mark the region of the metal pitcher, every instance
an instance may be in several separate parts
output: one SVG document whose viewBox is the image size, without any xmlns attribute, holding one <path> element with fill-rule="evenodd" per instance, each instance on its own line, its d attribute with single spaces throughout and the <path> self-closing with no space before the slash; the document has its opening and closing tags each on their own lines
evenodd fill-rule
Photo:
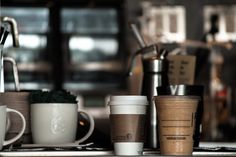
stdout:
<svg viewBox="0 0 236 157">
<path fill-rule="evenodd" d="M 168 71 L 168 62 L 166 58 L 167 54 L 168 54 L 166 50 L 162 49 L 163 50 L 159 50 L 157 45 L 153 44 L 148 46 L 147 45 L 139 32 L 137 27 L 134 23 L 130 23 L 130 27 L 132 30 L 135 37 L 139 44 L 140 48 L 138 51 L 131 56 L 131 63 L 129 68 L 129 74 L 131 73 L 132 65 L 133 61 L 136 56 L 140 54 L 142 55 L 143 71 L 143 76 L 142 89 L 140 94 L 143 95 L 147 96 L 149 103 L 149 105 L 147 111 L 147 117 L 146 122 L 147 126 L 146 133 L 146 138 L 145 147 L 150 148 L 158 148 L 159 146 L 158 138 L 157 117 L 155 105 L 153 100 L 153 96 L 157 95 L 156 88 L 156 87 L 165 86 L 169 85 L 169 81 L 167 73 Z"/>
<path fill-rule="evenodd" d="M 147 141 L 145 145 L 149 148 L 158 148 L 159 146 L 158 137 L 157 118 L 157 114 L 155 104 L 153 100 L 153 96 L 157 96 L 156 87 L 165 86 L 169 84 L 167 73 L 168 69 L 168 62 L 165 58 L 161 58 L 157 56 L 154 56 L 154 57 L 143 59 L 143 78 L 141 94 L 147 96 L 149 102 L 149 106 L 147 112 L 147 122 L 146 120 L 147 127 L 147 131 L 146 133 L 147 137 L 146 141 Z"/>
<path fill-rule="evenodd" d="M 142 55 L 143 71 L 143 77 L 141 93 L 139 94 L 147 96 L 149 103 L 149 105 L 147 109 L 147 116 L 146 123 L 147 127 L 146 134 L 146 138 L 145 147 L 150 148 L 157 148 L 159 147 L 158 138 L 157 117 L 155 105 L 152 99 L 154 97 L 153 96 L 157 95 L 156 88 L 156 87 L 165 86 L 169 85 L 169 81 L 167 73 L 168 69 L 168 62 L 166 58 L 167 52 L 168 51 L 164 50 L 158 51 L 158 47 L 154 44 L 140 49 L 132 56 L 132 59 L 131 64 L 129 68 L 129 75 L 130 75 L 132 67 L 132 63 L 136 55 L 140 54 Z"/>
</svg>

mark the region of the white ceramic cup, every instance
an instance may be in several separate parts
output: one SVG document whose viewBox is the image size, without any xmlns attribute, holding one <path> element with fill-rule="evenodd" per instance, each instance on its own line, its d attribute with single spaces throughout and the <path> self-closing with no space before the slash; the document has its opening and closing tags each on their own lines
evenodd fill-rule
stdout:
<svg viewBox="0 0 236 157">
<path fill-rule="evenodd" d="M 68 103 L 33 103 L 35 104 L 31 104 L 30 115 L 31 113 L 31 127 L 32 133 L 33 143 L 38 144 L 55 145 L 75 143 L 79 143 L 83 142 L 88 139 L 93 132 L 94 128 L 94 120 L 92 116 L 86 112 L 84 111 L 78 111 L 78 104 Z M 87 115 L 89 120 L 90 126 L 89 130 L 85 136 L 78 140 L 76 139 L 78 115 L 80 113 L 82 113 Z"/>
<path fill-rule="evenodd" d="M 26 122 L 24 117 L 19 111 L 12 109 L 8 108 L 4 105 L 1 105 L 0 108 L 0 150 L 2 150 L 2 147 L 13 143 L 20 138 L 23 134 L 25 130 L 26 126 Z M 7 113 L 11 113 L 9 112 L 15 113 L 20 116 L 22 122 L 22 126 L 18 134 L 14 137 L 8 140 L 5 140 L 5 135 L 7 130 L 7 126 L 9 129 L 8 125 L 9 127 L 9 120 L 7 114 Z"/>
<path fill-rule="evenodd" d="M 112 96 L 110 97 L 110 101 L 108 102 L 110 106 L 110 111 L 111 131 L 112 141 L 114 144 L 114 151 L 115 155 L 142 155 L 143 151 L 143 147 L 145 136 L 144 132 L 145 124 L 145 120 L 146 108 L 148 104 L 147 98 L 146 96 L 132 95 L 124 95 L 120 96 Z"/>
</svg>

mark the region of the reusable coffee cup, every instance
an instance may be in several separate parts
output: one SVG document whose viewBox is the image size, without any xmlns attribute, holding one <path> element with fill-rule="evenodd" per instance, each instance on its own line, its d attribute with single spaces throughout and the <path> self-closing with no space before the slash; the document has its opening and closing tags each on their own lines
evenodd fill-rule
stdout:
<svg viewBox="0 0 236 157">
<path fill-rule="evenodd" d="M 154 99 L 155 99 L 156 109 L 157 109 L 159 134 L 160 148 L 161 155 L 192 155 L 193 149 L 193 141 L 194 143 L 193 137 L 195 126 L 196 114 L 198 103 L 200 98 L 195 96 L 155 96 Z"/>
<path fill-rule="evenodd" d="M 83 142 L 88 139 L 93 132 L 94 128 L 94 120 L 92 116 L 86 112 L 84 111 L 78 111 L 78 104 L 74 103 L 33 103 L 35 104 L 31 104 L 31 126 L 33 143 L 36 144 L 57 145 L 73 143 L 79 143 Z M 78 120 L 78 114 L 82 114 L 80 113 L 86 114 L 89 120 L 90 126 L 90 127 L 86 135 L 80 139 L 76 139 Z"/>
<path fill-rule="evenodd" d="M 200 98 L 197 109 L 196 123 L 195 127 L 194 136 L 194 147 L 198 147 L 199 145 L 200 140 L 201 136 L 201 132 L 203 113 L 204 90 L 204 86 L 202 85 L 187 85 L 181 84 L 179 85 L 173 85 L 156 87 L 157 93 L 158 96 L 163 95 L 170 95 L 195 96 L 199 96 Z"/>
<path fill-rule="evenodd" d="M 6 107 L 6 105 L 0 105 L 0 150 L 2 150 L 3 146 L 5 146 L 13 143 L 19 139 L 23 134 L 25 130 L 26 126 L 26 122 L 24 117 L 19 111 L 12 109 Z M 21 129 L 20 129 L 18 134 L 12 138 L 8 140 L 5 140 L 5 136 L 7 129 L 7 128 L 9 125 L 9 121 L 11 121 L 11 117 L 8 118 L 10 118 L 8 122 L 7 117 L 7 113 L 14 113 L 18 115 L 21 119 L 22 124 Z"/>
<path fill-rule="evenodd" d="M 110 107 L 110 117 L 111 131 L 111 135 L 112 141 L 114 145 L 114 151 L 115 155 L 142 155 L 143 151 L 143 146 L 145 138 L 145 122 L 146 108 L 148 104 L 147 98 L 146 96 L 134 95 L 122 95 L 120 96 L 112 96 L 110 97 L 110 101 L 108 103 Z"/>
</svg>

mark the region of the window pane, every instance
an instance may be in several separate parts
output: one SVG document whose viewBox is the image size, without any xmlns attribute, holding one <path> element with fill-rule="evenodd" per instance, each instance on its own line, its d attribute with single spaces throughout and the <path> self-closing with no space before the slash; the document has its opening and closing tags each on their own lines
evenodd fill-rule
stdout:
<svg viewBox="0 0 236 157">
<path fill-rule="evenodd" d="M 100 61 L 107 60 L 113 57 L 117 54 L 118 48 L 118 42 L 116 39 L 112 38 L 97 38 L 85 36 L 81 37 L 77 36 L 73 36 L 69 41 L 69 45 L 71 56 L 71 62 L 74 63 L 92 61 Z"/>
<path fill-rule="evenodd" d="M 48 32 L 48 23 L 49 10 L 45 8 L 32 8 L 6 7 L 1 7 L 1 16 L 7 16 L 11 17 L 15 19 L 18 25 L 19 33 L 43 33 Z"/>
<path fill-rule="evenodd" d="M 96 33 L 100 34 L 101 33 L 114 34 L 118 33 L 117 13 L 115 9 L 63 9 L 61 14 L 62 20 L 62 32 L 67 33 Z"/>
</svg>

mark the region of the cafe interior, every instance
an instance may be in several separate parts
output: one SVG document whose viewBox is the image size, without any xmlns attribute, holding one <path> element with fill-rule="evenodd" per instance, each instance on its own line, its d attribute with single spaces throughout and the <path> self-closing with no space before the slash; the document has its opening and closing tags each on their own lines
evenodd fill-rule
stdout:
<svg viewBox="0 0 236 157">
<path fill-rule="evenodd" d="M 162 73 L 154 73 L 150 75 L 167 75 L 169 85 L 200 85 L 204 87 L 202 95 L 202 111 L 200 128 L 200 147 L 205 144 L 222 149 L 228 146 L 232 147 L 231 152 L 236 152 L 236 64 L 236 0 L 230 0 L 144 0 L 39 0 L 3 0 L 0 7 L 1 25 L 1 87 L 1 93 L 8 92 L 22 91 L 31 92 L 40 90 L 47 91 L 65 90 L 77 96 L 79 108 L 91 114 L 95 121 L 95 125 L 92 135 L 83 143 L 93 143 L 92 148 L 102 148 L 110 151 L 113 147 L 111 140 L 108 99 L 112 95 L 145 95 L 143 92 L 145 79 L 148 79 L 146 68 L 143 61 L 145 57 L 143 49 L 150 47 L 160 53 L 160 58 L 168 62 L 167 70 Z M 29 113 L 30 103 L 21 107 L 16 105 L 8 107 L 21 111 L 28 122 L 28 127 L 21 138 L 12 147 L 17 147 L 23 144 L 32 144 Z M 80 115 L 78 125 L 77 136 L 83 136 L 89 128 L 87 116 Z M 13 137 L 17 128 L 10 128 L 6 136 Z M 3 40 L 4 31 L 8 31 L 8 36 Z M 157 146 L 150 146 L 149 140 L 144 147 L 148 148 Z M 157 88 L 155 82 L 148 90 Z M 152 134 L 147 130 L 146 135 Z M 155 91 L 152 95 L 159 95 Z M 9 16 L 11 20 L 4 18 Z M 165 86 L 163 82 L 159 86 Z M 6 146 L 7 151 L 10 146 Z"/>
</svg>

